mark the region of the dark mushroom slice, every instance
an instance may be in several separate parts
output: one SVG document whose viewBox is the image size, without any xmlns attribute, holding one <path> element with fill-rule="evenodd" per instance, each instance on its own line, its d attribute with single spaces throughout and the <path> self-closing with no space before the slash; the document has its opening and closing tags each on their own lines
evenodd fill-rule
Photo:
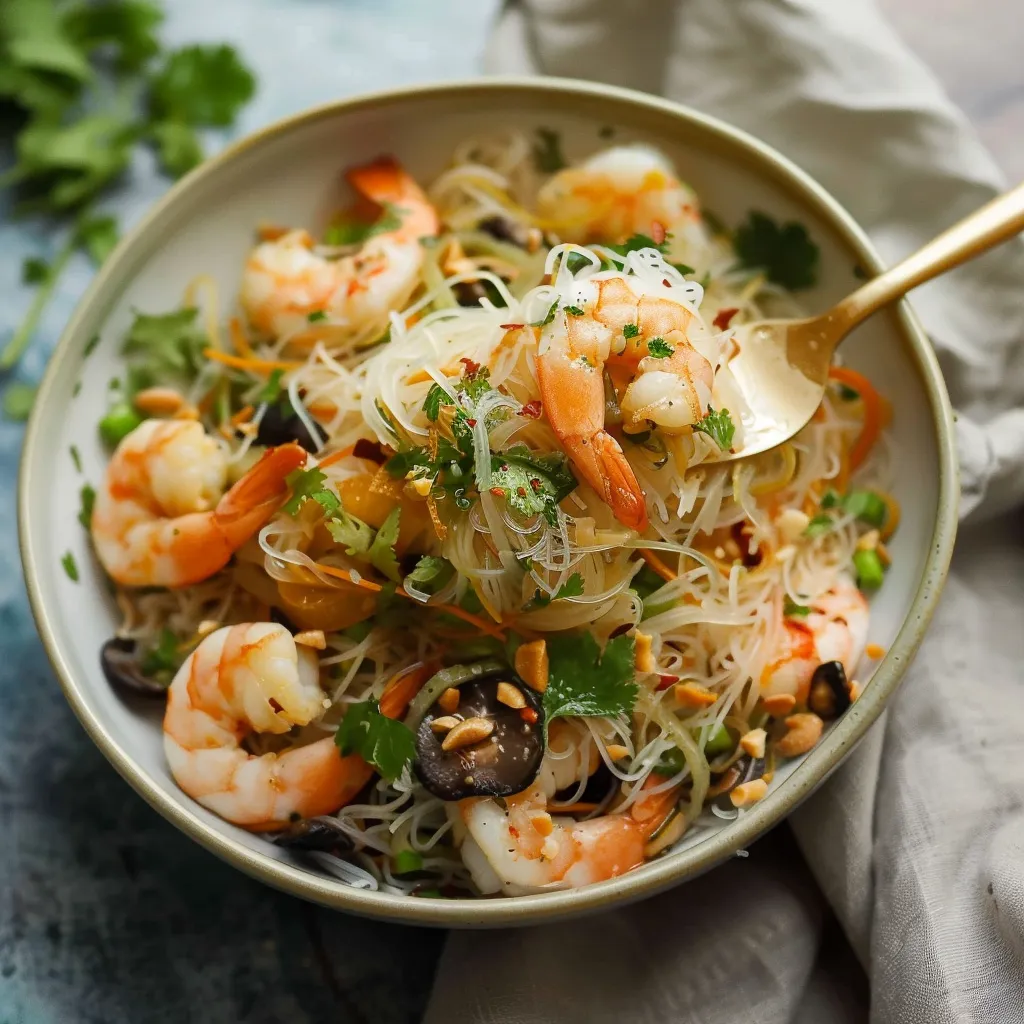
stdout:
<svg viewBox="0 0 1024 1024">
<path fill-rule="evenodd" d="M 320 446 L 319 440 L 313 438 L 304 422 L 294 411 L 289 403 L 282 408 L 281 402 L 268 405 L 260 422 L 255 440 L 256 444 L 269 447 L 275 447 L 292 442 L 296 442 L 310 453 L 316 453 Z"/>
<path fill-rule="evenodd" d="M 809 709 L 823 719 L 828 719 L 837 717 L 847 710 L 851 705 L 850 688 L 842 662 L 836 660 L 823 663 L 816 668 L 812 676 L 807 703 Z"/>
<path fill-rule="evenodd" d="M 477 796 L 508 796 L 524 791 L 537 777 L 543 755 L 543 710 L 539 695 L 507 674 L 468 682 L 459 686 L 459 704 L 453 713 L 436 702 L 430 706 L 419 724 L 416 735 L 416 774 L 430 792 L 444 800 L 451 801 Z M 466 743 L 443 749 L 449 734 L 455 739 L 465 738 Z M 448 729 L 442 721 L 435 730 L 434 722 L 449 718 Z M 472 727 L 454 733 L 462 722 Z"/>
<path fill-rule="evenodd" d="M 141 668 L 138 645 L 135 640 L 117 637 L 113 637 L 105 642 L 100 653 L 100 660 L 103 673 L 110 684 L 117 689 L 147 696 L 166 696 L 168 686 L 144 673 Z"/>
<path fill-rule="evenodd" d="M 352 852 L 354 845 L 352 838 L 334 818 L 324 816 L 298 820 L 292 823 L 286 830 L 273 836 L 273 841 L 280 846 L 296 850 L 325 852 L 340 855 Z"/>
<path fill-rule="evenodd" d="M 737 786 L 761 778 L 765 774 L 767 763 L 765 758 L 757 758 L 744 754 L 738 758 L 721 773 L 707 792 L 707 798 L 716 798 L 725 796 Z M 722 806 L 731 806 L 727 800 Z"/>
<path fill-rule="evenodd" d="M 478 223 L 478 230 L 490 235 L 497 240 L 509 243 L 523 249 L 527 249 L 529 244 L 529 229 L 525 226 L 519 224 L 512 220 L 498 216 L 494 216 Z"/>
</svg>

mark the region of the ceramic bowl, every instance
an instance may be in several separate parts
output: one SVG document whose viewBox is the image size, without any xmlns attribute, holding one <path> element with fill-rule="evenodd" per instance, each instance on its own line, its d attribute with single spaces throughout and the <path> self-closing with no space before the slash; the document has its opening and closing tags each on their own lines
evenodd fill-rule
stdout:
<svg viewBox="0 0 1024 1024">
<path fill-rule="evenodd" d="M 648 141 L 666 152 L 709 209 L 733 225 L 754 208 L 803 222 L 821 248 L 822 280 L 803 300 L 809 310 L 821 309 L 855 287 L 854 265 L 877 273 L 880 261 L 854 221 L 823 189 L 784 157 L 743 132 L 686 108 L 624 90 L 570 81 L 485 79 L 384 93 L 330 104 L 280 122 L 228 148 L 180 181 L 123 241 L 98 275 L 64 333 L 40 389 L 26 437 L 20 483 L 20 544 L 31 601 L 43 642 L 72 707 L 101 750 L 135 789 L 171 822 L 223 859 L 278 888 L 337 909 L 410 923 L 469 927 L 535 923 L 636 900 L 693 877 L 742 850 L 783 818 L 846 757 L 880 713 L 900 682 L 935 607 L 954 541 L 957 488 L 949 402 L 932 350 L 906 304 L 876 316 L 843 346 L 848 363 L 870 375 L 896 403 L 892 433 L 901 458 L 896 490 L 904 515 L 892 546 L 893 565 L 872 607 L 871 641 L 887 649 L 860 698 L 808 755 L 779 773 L 765 800 L 715 830 L 687 837 L 673 852 L 616 879 L 581 889 L 514 898 L 427 899 L 354 889 L 204 810 L 178 789 L 164 764 L 158 710 L 126 702 L 106 683 L 98 662 L 99 647 L 113 632 L 119 617 L 76 515 L 81 484 L 100 481 L 106 459 L 95 426 L 106 409 L 108 381 L 120 373 L 119 345 L 134 308 L 152 312 L 177 308 L 187 282 L 200 272 L 214 276 L 224 296 L 236 295 L 243 261 L 258 223 L 318 224 L 337 199 L 341 168 L 391 152 L 422 181 L 441 172 L 455 145 L 468 136 L 506 128 L 558 130 L 570 161 L 617 141 Z M 60 564 L 67 551 L 74 556 L 81 578 L 72 582 Z M 68 453 L 74 445 L 82 462 L 80 473 Z"/>
</svg>

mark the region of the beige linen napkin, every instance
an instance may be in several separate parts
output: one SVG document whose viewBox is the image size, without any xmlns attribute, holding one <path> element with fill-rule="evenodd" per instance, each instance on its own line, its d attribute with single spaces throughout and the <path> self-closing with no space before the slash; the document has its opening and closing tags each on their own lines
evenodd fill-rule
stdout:
<svg viewBox="0 0 1024 1024">
<path fill-rule="evenodd" d="M 925 1024 L 1024 1022 L 1024 759 L 1017 753 L 1024 741 L 1024 554 L 1018 520 L 1006 516 L 1024 495 L 1024 244 L 1021 240 L 914 293 L 913 301 L 938 351 L 958 416 L 957 430 L 966 523 L 996 520 L 964 531 L 937 618 L 898 696 L 852 758 L 790 820 L 806 864 L 782 830 L 753 847 L 748 857 L 638 906 L 559 926 L 488 934 L 451 934 L 426 1020 L 512 1024 L 554 1021 L 804 1024 L 863 1020 L 867 1011 L 853 973 L 822 931 L 826 897 L 870 978 L 871 1021 Z M 748 129 L 792 157 L 830 190 L 866 228 L 885 259 L 896 260 L 991 197 L 1004 183 L 963 117 L 866 0 L 520 0 L 507 5 L 491 36 L 487 69 L 598 79 L 665 95 Z"/>
</svg>

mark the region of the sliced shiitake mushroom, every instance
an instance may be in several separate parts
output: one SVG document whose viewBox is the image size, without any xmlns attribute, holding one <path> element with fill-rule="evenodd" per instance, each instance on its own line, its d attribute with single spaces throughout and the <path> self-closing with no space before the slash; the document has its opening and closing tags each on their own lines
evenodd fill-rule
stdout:
<svg viewBox="0 0 1024 1024">
<path fill-rule="evenodd" d="M 477 796 L 509 796 L 525 790 L 537 776 L 543 755 L 543 711 L 539 695 L 517 681 L 512 682 L 523 696 L 525 706 L 517 709 L 499 700 L 498 683 L 512 681 L 507 673 L 459 685 L 459 703 L 454 714 L 436 702 L 429 707 L 419 724 L 416 735 L 416 773 L 429 791 L 444 800 L 451 801 Z M 442 746 L 448 731 L 442 724 L 435 730 L 435 720 L 455 718 L 464 722 L 480 718 L 494 727 L 478 741 L 446 750 Z"/>
<path fill-rule="evenodd" d="M 283 409 L 281 403 L 273 403 L 268 406 L 259 424 L 255 443 L 263 446 L 274 447 L 292 442 L 296 442 L 309 453 L 316 453 L 320 446 L 301 419 L 288 404 Z"/>
<path fill-rule="evenodd" d="M 807 702 L 809 709 L 823 719 L 828 719 L 837 717 L 847 710 L 851 704 L 850 689 L 842 662 L 836 660 L 823 663 L 816 668 L 812 677 Z"/>
<path fill-rule="evenodd" d="M 117 637 L 113 637 L 105 642 L 100 653 L 100 660 L 103 673 L 110 684 L 118 689 L 149 696 L 162 696 L 167 694 L 167 686 L 143 672 L 141 668 L 139 647 L 135 640 Z"/>
<path fill-rule="evenodd" d="M 723 771 L 709 788 L 706 795 L 710 798 L 715 798 L 725 796 L 738 785 L 763 777 L 766 771 L 767 763 L 765 758 L 755 758 L 745 754 L 738 758 Z"/>
<path fill-rule="evenodd" d="M 482 221 L 478 225 L 479 230 L 500 241 L 507 242 L 520 248 L 527 249 L 529 239 L 529 229 L 510 219 L 498 216 L 494 216 Z"/>
<path fill-rule="evenodd" d="M 325 852 L 337 854 L 346 854 L 352 851 L 354 847 L 352 838 L 334 818 L 324 816 L 298 820 L 290 824 L 287 830 L 272 836 L 277 845 L 296 850 Z"/>
</svg>

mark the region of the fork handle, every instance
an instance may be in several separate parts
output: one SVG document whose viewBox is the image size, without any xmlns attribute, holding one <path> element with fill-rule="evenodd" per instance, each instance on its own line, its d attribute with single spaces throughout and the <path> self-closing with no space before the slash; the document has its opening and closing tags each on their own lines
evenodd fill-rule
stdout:
<svg viewBox="0 0 1024 1024">
<path fill-rule="evenodd" d="M 908 291 L 1012 238 L 1024 230 L 1024 184 L 1023 182 L 954 225 L 898 264 L 865 284 L 836 306 L 830 319 L 834 325 L 842 324 L 842 337 L 878 309 L 905 295 Z"/>
</svg>

